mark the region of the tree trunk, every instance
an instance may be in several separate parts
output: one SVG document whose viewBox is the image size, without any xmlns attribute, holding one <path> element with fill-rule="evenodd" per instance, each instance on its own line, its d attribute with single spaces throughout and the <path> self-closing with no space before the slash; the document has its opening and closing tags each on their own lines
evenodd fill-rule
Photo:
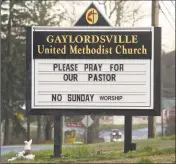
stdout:
<svg viewBox="0 0 176 164">
<path fill-rule="evenodd" d="M 41 120 L 40 116 L 37 116 L 37 126 L 38 124 L 37 129 L 37 143 L 40 143 L 41 137 Z"/>
<path fill-rule="evenodd" d="M 9 143 L 9 120 L 8 115 L 5 120 L 4 134 L 4 145 L 8 145 Z"/>
<path fill-rule="evenodd" d="M 52 125 L 51 121 L 47 120 L 45 128 L 45 139 L 46 141 L 51 140 L 52 140 L 52 129 L 51 125 Z"/>
<path fill-rule="evenodd" d="M 97 142 L 99 137 L 99 116 L 91 116 L 91 117 L 94 121 L 94 123 L 89 127 L 88 128 L 88 135 L 87 142 L 88 144 Z"/>
<path fill-rule="evenodd" d="M 7 110 L 6 114 L 5 118 L 6 116 L 5 121 L 4 136 L 4 145 L 7 145 L 9 142 L 9 126 L 10 122 L 9 121 L 8 108 L 10 108 L 11 92 L 10 82 L 9 79 L 11 78 L 7 77 L 9 78 L 8 81 L 7 87 L 8 91 L 7 92 L 9 100 L 9 102 L 8 106 L 6 110 Z M 10 1 L 9 8 L 9 18 L 7 27 L 8 31 L 7 36 L 8 40 L 7 41 L 7 47 L 8 47 L 7 51 L 7 55 L 10 59 L 11 53 L 11 28 L 12 14 L 11 9 L 12 9 L 14 4 L 12 3 L 14 2 Z"/>
<path fill-rule="evenodd" d="M 27 139 L 29 142 L 30 138 L 30 116 L 28 114 L 27 119 Z"/>
<path fill-rule="evenodd" d="M 117 24 L 120 28 L 121 24 L 121 17 L 123 13 L 122 14 L 123 7 L 123 3 L 122 5 L 123 1 L 115 1 L 115 5 L 119 7 L 116 8 L 116 19 L 115 26 L 117 26 Z"/>
</svg>

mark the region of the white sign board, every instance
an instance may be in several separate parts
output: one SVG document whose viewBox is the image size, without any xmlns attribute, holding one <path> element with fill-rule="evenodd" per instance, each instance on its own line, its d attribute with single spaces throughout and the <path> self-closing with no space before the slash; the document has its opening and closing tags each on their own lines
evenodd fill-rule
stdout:
<svg viewBox="0 0 176 164">
<path fill-rule="evenodd" d="M 55 28 L 43 28 L 32 27 L 32 38 L 31 40 L 32 44 L 38 39 L 36 50 L 32 45 L 32 79 L 32 87 L 31 108 L 36 109 L 101 109 L 153 109 L 154 89 L 154 62 L 153 32 L 153 28 L 132 28 L 126 29 L 105 27 L 93 28 L 88 29 L 84 27 L 80 28 L 63 29 Z M 149 32 L 151 33 L 151 38 L 152 42 L 145 44 L 151 44 L 151 59 L 139 59 L 137 58 L 133 59 L 136 53 L 146 53 L 144 42 L 136 51 L 134 49 L 126 48 L 127 41 L 123 44 L 116 44 L 112 45 L 111 49 L 107 47 L 103 47 L 103 45 L 95 50 L 98 54 L 98 50 L 104 53 L 107 51 L 107 55 L 118 55 L 118 51 L 122 53 L 118 56 L 129 53 L 130 58 L 98 58 L 67 58 L 68 52 L 70 56 L 74 53 L 81 55 L 92 53 L 91 56 L 96 56 L 93 51 L 89 52 L 91 47 L 85 45 L 84 49 L 76 49 L 74 43 L 70 47 L 69 52 L 66 46 L 61 47 L 58 51 L 54 47 L 59 41 L 59 37 L 55 38 L 55 42 L 52 46 L 52 50 L 43 45 L 46 43 L 38 44 L 42 37 L 44 41 L 53 42 L 54 35 L 61 36 L 60 33 L 67 32 L 77 33 L 78 31 L 85 33 L 87 32 L 98 33 L 98 35 L 110 32 L 117 36 L 120 32 L 125 37 L 126 32 L 130 35 L 133 33 L 140 36 L 144 33 Z M 47 53 L 54 54 L 59 57 L 59 53 L 66 53 L 66 58 L 56 58 L 58 57 L 50 58 L 44 57 Z M 38 50 L 38 55 L 43 57 L 33 58 Z M 116 46 L 114 52 L 112 46 Z M 139 37 L 138 42 L 143 39 Z"/>
</svg>

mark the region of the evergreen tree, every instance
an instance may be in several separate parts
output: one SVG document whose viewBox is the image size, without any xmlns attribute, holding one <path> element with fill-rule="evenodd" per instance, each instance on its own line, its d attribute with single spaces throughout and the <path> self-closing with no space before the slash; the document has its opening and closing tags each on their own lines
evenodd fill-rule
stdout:
<svg viewBox="0 0 176 164">
<path fill-rule="evenodd" d="M 1 25 L 2 29 L 1 33 L 2 45 L 2 63 L 1 67 L 2 77 L 2 92 L 1 90 L 2 96 L 2 121 L 5 120 L 5 125 L 4 144 L 8 144 L 9 140 L 9 132 L 10 121 L 12 121 L 12 129 L 13 129 L 12 133 L 17 135 L 21 132 L 25 132 L 24 128 L 23 128 L 21 120 L 18 118 L 16 114 L 24 102 L 25 86 L 25 64 L 24 66 L 25 60 L 24 49 L 25 45 L 24 38 L 19 31 L 22 23 L 19 19 L 21 16 L 21 14 L 19 10 L 15 9 L 15 5 L 16 6 L 20 5 L 21 1 L 20 3 L 14 0 L 10 0 L 12 1 L 6 1 L 3 3 L 1 3 Z"/>
<path fill-rule="evenodd" d="M 27 18 L 26 20 L 26 24 L 30 25 L 43 26 L 60 26 L 60 24 L 65 18 L 64 19 L 64 14 L 66 13 L 65 9 L 63 9 L 58 1 L 54 1 L 38 0 L 40 1 L 36 1 L 26 2 L 23 6 L 25 10 L 25 14 Z M 44 127 L 45 133 L 45 140 L 51 140 L 52 138 L 52 128 L 53 120 L 52 116 L 44 116 L 45 128 Z M 41 116 L 37 116 L 37 127 L 38 125 L 37 134 L 37 141 L 39 144 L 41 137 L 41 122 L 42 118 Z"/>
</svg>

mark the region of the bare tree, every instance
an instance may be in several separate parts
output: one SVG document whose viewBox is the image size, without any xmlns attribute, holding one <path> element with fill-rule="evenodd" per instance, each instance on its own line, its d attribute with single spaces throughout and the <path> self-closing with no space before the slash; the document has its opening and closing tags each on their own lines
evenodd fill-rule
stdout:
<svg viewBox="0 0 176 164">
<path fill-rule="evenodd" d="M 123 23 L 131 23 L 132 27 L 133 26 L 140 20 L 144 18 L 147 14 L 142 13 L 141 8 L 143 4 L 144 3 L 140 4 L 139 2 L 131 1 L 120 0 L 116 1 L 110 0 L 111 1 L 106 0 L 104 1 L 98 1 L 101 6 L 103 6 L 105 13 L 115 26 L 122 26 Z"/>
<path fill-rule="evenodd" d="M 60 5 L 62 5 L 63 9 L 66 11 L 67 11 L 65 15 L 65 22 L 63 22 L 69 26 L 72 26 L 74 22 L 78 19 L 76 14 L 79 9 L 80 8 L 86 4 L 86 2 L 80 1 L 82 2 L 76 1 L 68 1 L 66 2 L 61 2 Z"/>
</svg>

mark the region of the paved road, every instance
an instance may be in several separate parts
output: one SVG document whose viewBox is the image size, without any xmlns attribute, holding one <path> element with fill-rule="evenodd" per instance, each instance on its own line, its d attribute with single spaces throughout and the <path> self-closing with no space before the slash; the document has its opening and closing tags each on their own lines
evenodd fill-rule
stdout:
<svg viewBox="0 0 176 164">
<path fill-rule="evenodd" d="M 143 128 L 141 129 L 133 130 L 132 133 L 132 139 L 147 139 L 148 137 L 148 128 Z M 105 132 L 101 132 L 99 135 L 99 137 L 103 138 L 107 138 L 105 137 L 110 136 L 110 131 L 103 131 Z M 161 131 L 161 127 L 162 126 L 158 125 L 156 127 L 156 133 L 160 133 Z M 120 130 L 122 134 L 122 141 L 124 138 L 124 130 Z"/>
<path fill-rule="evenodd" d="M 1 155 L 8 154 L 6 153 L 13 152 L 19 152 L 23 150 L 24 146 L 25 145 L 21 145 L 15 146 L 16 145 L 12 146 L 1 146 Z M 148 133 L 148 128 L 145 128 L 141 129 L 133 130 L 132 135 L 132 139 L 147 139 Z M 53 145 L 32 145 L 32 150 L 34 151 L 45 150 L 49 149 L 53 149 Z M 102 133 L 100 133 L 100 136 L 103 138 L 105 138 L 106 136 L 110 136 L 110 132 L 106 131 Z M 161 127 L 162 126 L 158 125 L 156 127 L 156 133 L 162 132 L 161 131 Z M 122 141 L 124 138 L 124 132 L 123 130 L 121 131 L 122 135 Z"/>
<path fill-rule="evenodd" d="M 147 139 L 148 137 L 148 128 L 144 128 L 142 129 L 138 129 L 133 131 L 132 134 L 132 138 L 135 139 Z M 156 128 L 156 134 L 159 134 L 161 131 L 161 125 L 157 125 Z"/>
</svg>

